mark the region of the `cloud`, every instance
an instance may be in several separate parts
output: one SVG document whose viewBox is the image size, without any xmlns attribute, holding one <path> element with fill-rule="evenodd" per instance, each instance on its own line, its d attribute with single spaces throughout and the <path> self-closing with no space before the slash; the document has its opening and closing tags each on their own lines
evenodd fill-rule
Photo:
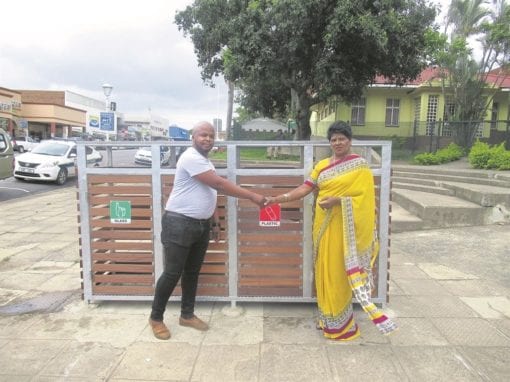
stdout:
<svg viewBox="0 0 510 382">
<path fill-rule="evenodd" d="M 1 13 L 12 16 L 3 18 L 3 30 L 14 31 L 9 39 L 0 39 L 0 86 L 15 89 L 68 90 L 103 100 L 101 84 L 107 82 L 115 86 L 110 99 L 117 102 L 119 112 L 142 114 L 150 111 L 168 119 L 173 123 L 189 127 L 199 119 L 225 118 L 227 105 L 226 87 L 222 79 L 216 80 L 217 88 L 206 87 L 202 82 L 191 42 L 182 35 L 173 21 L 176 10 L 182 10 L 193 1 L 139 0 L 110 1 L 88 0 L 67 1 L 63 0 L 18 0 L 3 4 Z"/>
</svg>

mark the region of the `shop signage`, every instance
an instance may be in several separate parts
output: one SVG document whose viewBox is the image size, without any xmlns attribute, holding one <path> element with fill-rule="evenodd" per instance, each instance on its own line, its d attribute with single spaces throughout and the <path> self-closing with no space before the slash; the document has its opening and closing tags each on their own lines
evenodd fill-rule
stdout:
<svg viewBox="0 0 510 382">
<path fill-rule="evenodd" d="M 100 130 L 105 131 L 114 131 L 115 129 L 115 113 L 109 112 L 101 112 L 100 115 Z"/>
</svg>

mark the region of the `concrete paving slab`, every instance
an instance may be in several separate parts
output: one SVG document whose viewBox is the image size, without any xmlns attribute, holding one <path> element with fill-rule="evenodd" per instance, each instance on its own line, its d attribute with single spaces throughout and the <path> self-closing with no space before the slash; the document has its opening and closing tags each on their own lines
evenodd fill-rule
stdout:
<svg viewBox="0 0 510 382">
<path fill-rule="evenodd" d="M 169 341 L 160 341 L 156 343 L 146 342 L 135 343 L 127 348 L 121 361 L 114 370 L 110 377 L 113 380 L 123 379 L 130 380 L 173 381 L 189 381 L 199 352 L 199 347 L 185 343 Z"/>
<path fill-rule="evenodd" d="M 407 295 L 437 296 L 440 295 L 452 295 L 449 291 L 442 287 L 437 281 L 429 279 L 424 279 L 417 283 L 415 279 L 398 278 L 398 284 L 401 290 Z"/>
<path fill-rule="evenodd" d="M 432 278 L 438 280 L 473 280 L 480 279 L 476 275 L 465 273 L 444 265 L 435 263 L 419 263 L 418 266 L 421 269 Z"/>
<path fill-rule="evenodd" d="M 497 296 L 495 297 L 461 297 L 461 300 L 468 305 L 474 310 L 483 318 L 491 318 L 498 319 L 506 317 L 506 318 L 510 318 L 510 300 L 503 296 Z"/>
<path fill-rule="evenodd" d="M 8 271 L 2 272 L 2 276 L 0 279 L 0 288 L 11 289 L 22 287 L 26 290 L 36 289 L 39 286 L 54 276 L 54 274 L 34 273 L 26 271 Z"/>
<path fill-rule="evenodd" d="M 457 381 L 461 382 L 476 381 L 481 381 L 473 367 L 461 353 L 454 348 L 433 346 L 428 347 L 424 346 L 417 346 L 415 347 L 394 347 L 393 351 L 403 368 L 410 381 L 431 382 L 435 382 L 442 381 L 446 382 Z"/>
<path fill-rule="evenodd" d="M 314 382 L 333 381 L 334 377 L 331 370 L 327 354 L 324 346 L 285 344 L 261 344 L 261 350 L 260 373 L 259 382 L 275 382 L 273 381 L 286 382 L 305 381 Z"/>
<path fill-rule="evenodd" d="M 324 343 L 324 339 L 322 335 L 322 331 L 316 329 L 315 324 L 315 319 L 310 317 L 306 318 L 296 317 L 264 317 L 263 329 L 264 335 L 264 343 L 278 343 L 315 344 L 319 345 Z"/>
<path fill-rule="evenodd" d="M 405 295 L 401 296 L 397 295 L 390 297 L 390 303 L 385 307 L 385 311 L 387 312 L 389 316 L 396 317 L 420 317 L 422 318 L 426 316 L 419 305 L 415 303 L 414 299 L 409 296 Z"/>
<path fill-rule="evenodd" d="M 24 314 L 22 315 L 0 315 L 0 338 L 8 340 L 18 338 L 21 334 L 25 333 L 36 323 L 40 321 L 39 315 L 33 314 Z"/>
<path fill-rule="evenodd" d="M 450 345 L 448 341 L 432 323 L 429 318 L 398 318 L 399 329 L 388 337 L 392 345 L 399 346 L 445 346 Z"/>
<path fill-rule="evenodd" d="M 496 328 L 507 337 L 510 338 L 510 320 L 506 319 L 504 320 L 496 319 L 488 319 L 487 321 L 493 326 Z"/>
<path fill-rule="evenodd" d="M 27 292 L 23 290 L 11 289 L 0 288 L 0 306 L 4 306 L 15 300 L 17 298 L 25 294 Z"/>
<path fill-rule="evenodd" d="M 115 315 L 111 314 L 97 315 L 74 315 L 67 313 L 53 313 L 40 315 L 40 322 L 37 323 L 38 330 L 26 334 L 26 338 L 47 339 L 65 338 L 85 342 L 92 342 L 106 343 L 116 347 L 124 347 L 133 343 L 137 339 L 148 324 L 146 320 L 140 320 L 140 316 L 132 316 L 119 314 Z"/>
<path fill-rule="evenodd" d="M 195 364 L 190 381 L 216 382 L 221 381 L 230 382 L 244 381 L 248 382 L 252 381 L 255 382 L 259 380 L 260 347 L 257 343 L 253 345 L 218 345 L 202 346 Z"/>
<path fill-rule="evenodd" d="M 120 349 L 104 343 L 85 342 L 69 341 L 57 356 L 51 360 L 39 373 L 38 378 L 46 378 L 55 380 L 62 379 L 79 378 L 93 380 L 105 380 L 120 361 L 125 349 Z"/>
<path fill-rule="evenodd" d="M 73 272 L 68 272 L 64 271 L 51 277 L 51 279 L 47 281 L 42 283 L 34 289 L 44 292 L 62 291 L 71 290 L 78 290 L 81 294 L 81 278 L 79 277 L 79 273 Z"/>
<path fill-rule="evenodd" d="M 398 281 L 398 280 L 403 278 L 412 279 L 426 279 L 430 277 L 413 263 L 405 263 L 403 264 L 395 264 L 391 265 L 390 270 L 389 268 L 390 277 Z"/>
<path fill-rule="evenodd" d="M 495 346 L 503 346 L 510 347 L 510 339 L 495 328 L 486 320 L 479 318 L 452 318 L 448 319 L 442 318 L 433 318 L 432 322 L 451 344 L 462 346 L 480 346 L 484 347 Z"/>
<path fill-rule="evenodd" d="M 252 317 L 241 316 L 235 317 L 228 317 L 220 313 L 215 313 L 211 319 L 210 325 L 211 329 L 207 333 L 203 342 L 204 345 L 247 345 L 258 344 L 263 341 L 263 328 L 264 318 L 252 316 Z"/>
<path fill-rule="evenodd" d="M 486 280 L 438 280 L 439 284 L 456 296 L 472 297 L 487 296 L 497 296 L 506 295 L 510 296 L 510 290 L 494 282 Z"/>
<path fill-rule="evenodd" d="M 391 301 L 392 296 L 400 295 L 404 295 L 406 294 L 394 279 L 390 279 L 388 284 L 389 288 L 388 295 L 389 293 L 390 301 Z"/>
<path fill-rule="evenodd" d="M 329 361 L 332 368 L 334 379 L 336 381 L 408 381 L 406 374 L 389 346 L 374 346 L 369 348 L 365 348 L 360 346 L 332 346 L 326 346 Z"/>
<path fill-rule="evenodd" d="M 27 339 L 13 339 L 0 349 L 0 375 L 34 376 L 40 372 L 49 362 L 57 356 L 66 345 L 68 341 L 63 339 L 43 340 L 36 340 L 29 338 Z"/>
<path fill-rule="evenodd" d="M 470 363 L 483 380 L 497 382 L 507 382 L 510 374 L 510 368 L 508 364 L 510 357 L 510 348 L 504 347 L 491 347 L 487 348 L 483 347 L 462 347 L 459 350 Z"/>
<path fill-rule="evenodd" d="M 60 273 L 76 264 L 76 262 L 52 261 L 43 260 L 37 262 L 28 268 L 27 269 L 28 272 L 37 273 Z"/>
<path fill-rule="evenodd" d="M 476 317 L 476 313 L 466 305 L 456 296 L 413 296 L 412 301 L 415 306 L 423 313 L 425 317 Z"/>
</svg>

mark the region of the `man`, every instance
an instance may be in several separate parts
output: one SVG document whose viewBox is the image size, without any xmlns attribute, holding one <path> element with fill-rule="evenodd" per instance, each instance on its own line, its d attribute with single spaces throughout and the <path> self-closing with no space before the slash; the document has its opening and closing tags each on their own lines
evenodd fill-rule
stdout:
<svg viewBox="0 0 510 382">
<path fill-rule="evenodd" d="M 215 139 L 215 131 L 213 125 L 208 122 L 200 122 L 192 129 L 192 145 L 182 154 L 177 163 L 173 189 L 167 202 L 162 220 L 162 230 L 161 239 L 164 247 L 165 263 L 164 270 L 157 282 L 149 323 L 156 338 L 166 340 L 172 336 L 163 321 L 164 312 L 168 301 L 180 277 L 182 290 L 180 325 L 203 331 L 208 330 L 208 324 L 193 314 L 199 273 L 208 246 L 211 227 L 216 240 L 219 232 L 219 223 L 215 217 L 217 190 L 227 195 L 250 200 L 259 206 L 264 206 L 265 197 L 240 187 L 216 174 L 214 166 L 208 158 L 208 153 L 213 147 Z"/>
</svg>

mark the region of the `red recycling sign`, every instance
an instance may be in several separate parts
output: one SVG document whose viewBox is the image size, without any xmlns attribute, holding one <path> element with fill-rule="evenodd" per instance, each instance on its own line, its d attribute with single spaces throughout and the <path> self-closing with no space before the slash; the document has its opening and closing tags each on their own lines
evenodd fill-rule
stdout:
<svg viewBox="0 0 510 382">
<path fill-rule="evenodd" d="M 261 208 L 259 214 L 259 226 L 266 227 L 276 227 L 280 226 L 281 214 L 281 206 L 278 204 L 274 204 Z"/>
</svg>

